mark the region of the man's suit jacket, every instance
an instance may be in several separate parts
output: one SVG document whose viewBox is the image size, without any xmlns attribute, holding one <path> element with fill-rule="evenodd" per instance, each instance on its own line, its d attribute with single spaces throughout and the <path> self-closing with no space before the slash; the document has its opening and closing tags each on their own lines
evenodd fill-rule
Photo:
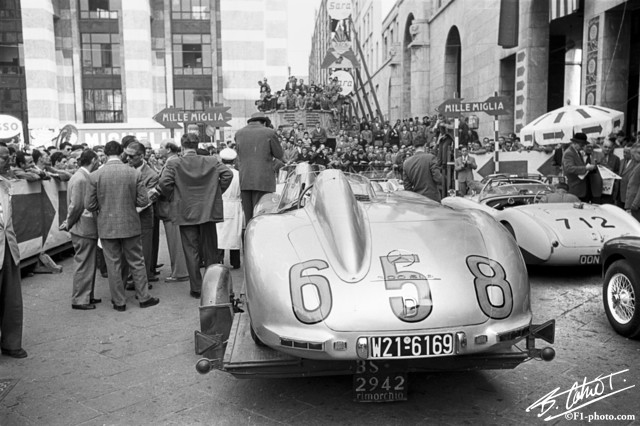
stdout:
<svg viewBox="0 0 640 426">
<path fill-rule="evenodd" d="M 4 261 L 6 244 L 8 244 L 11 254 L 15 264 L 18 265 L 20 261 L 20 254 L 16 235 L 13 226 L 12 216 L 11 191 L 11 183 L 5 178 L 0 176 L 0 210 L 3 210 L 0 214 L 0 270 L 2 270 Z"/>
<path fill-rule="evenodd" d="M 172 202 L 172 199 L 161 195 L 157 202 L 157 210 L 158 218 L 164 221 L 169 220 L 173 220 L 175 213 L 175 207 Z M 159 173 L 158 178 L 158 182 L 164 171 L 168 162 L 178 160 L 180 157 L 176 154 L 175 154 L 166 159 L 165 163 Z"/>
<path fill-rule="evenodd" d="M 638 163 L 632 158 L 628 162 L 624 158 L 620 163 L 620 167 L 618 173 L 621 176 L 619 188 L 619 199 L 624 204 L 626 200 L 627 189 L 630 177 Z"/>
<path fill-rule="evenodd" d="M 403 162 L 403 169 L 405 177 L 404 181 L 406 182 L 405 187 L 406 189 L 420 194 L 439 202 L 441 198 L 437 185 L 442 182 L 442 177 L 440 169 L 437 164 L 436 158 L 431 154 L 424 152 L 418 152 Z"/>
<path fill-rule="evenodd" d="M 283 150 L 273 129 L 267 128 L 256 122 L 252 122 L 238 131 L 235 135 L 235 140 L 237 144 L 238 162 L 238 166 L 241 190 L 248 190 L 268 192 L 275 192 L 276 186 L 276 181 L 273 166 L 273 158 L 283 160 Z"/>
<path fill-rule="evenodd" d="M 161 194 L 172 201 L 175 211 L 175 215 L 172 221 L 177 225 L 196 225 L 211 222 L 223 222 L 223 204 L 221 195 L 229 186 L 233 178 L 232 172 L 214 156 L 201 156 L 193 152 L 187 152 L 180 158 L 167 162 L 158 183 L 158 189 Z M 270 172 L 273 176 L 273 168 Z"/>
<path fill-rule="evenodd" d="M 579 152 L 573 147 L 573 146 L 569 146 L 564 152 L 562 162 L 563 170 L 569 186 L 569 192 L 581 198 L 587 196 L 587 184 L 584 179 L 580 179 L 579 175 L 582 175 L 587 172 L 584 160 Z"/>
<path fill-rule="evenodd" d="M 68 230 L 71 234 L 87 238 L 98 238 L 96 214 L 85 209 L 85 197 L 91 184 L 91 179 L 90 175 L 84 168 L 80 168 L 71 178 L 67 187 L 67 198 L 68 208 L 66 221 Z"/>
<path fill-rule="evenodd" d="M 625 210 L 636 210 L 640 209 L 640 165 L 636 165 L 632 172 L 630 177 L 628 183 L 626 190 Z"/>
<path fill-rule="evenodd" d="M 455 165 L 454 167 L 457 173 L 457 180 L 460 182 L 466 182 L 473 181 L 473 170 L 477 169 L 477 165 L 475 159 L 471 156 L 467 155 L 467 163 L 466 167 L 463 163 L 463 157 L 461 156 L 455 159 Z"/>
<path fill-rule="evenodd" d="M 138 169 L 140 173 L 144 187 L 146 188 L 147 192 L 150 190 L 155 188 L 158 182 L 159 178 L 158 174 L 155 170 L 151 168 L 148 163 L 144 162 L 143 161 L 143 165 Z M 154 217 L 153 216 L 153 206 L 150 206 L 139 212 L 141 223 L 141 227 L 145 229 L 153 228 Z"/>
<path fill-rule="evenodd" d="M 147 190 L 144 186 L 140 172 L 116 159 L 109 159 L 107 163 L 91 175 L 91 183 L 85 199 L 85 206 L 90 211 L 97 211 L 98 236 L 102 239 L 120 239 L 133 237 L 141 234 L 141 223 L 136 207 L 143 207 L 149 204 Z"/>
</svg>

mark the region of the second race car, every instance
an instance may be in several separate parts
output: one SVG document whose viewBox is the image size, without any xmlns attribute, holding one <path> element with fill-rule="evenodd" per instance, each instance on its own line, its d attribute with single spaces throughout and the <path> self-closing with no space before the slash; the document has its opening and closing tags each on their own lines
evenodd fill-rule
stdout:
<svg viewBox="0 0 640 426">
<path fill-rule="evenodd" d="M 516 240 L 527 264 L 564 265 L 596 265 L 600 263 L 600 256 L 603 243 L 613 238 L 628 235 L 640 235 L 640 223 L 622 209 L 612 205 L 596 205 L 579 202 L 575 203 L 543 203 L 544 195 L 553 192 L 553 188 L 540 180 L 526 177 L 511 177 L 502 175 L 488 177 L 481 185 L 477 193 L 464 197 L 453 196 L 444 198 L 442 204 L 458 210 L 480 210 L 488 213 L 508 230 Z"/>
</svg>

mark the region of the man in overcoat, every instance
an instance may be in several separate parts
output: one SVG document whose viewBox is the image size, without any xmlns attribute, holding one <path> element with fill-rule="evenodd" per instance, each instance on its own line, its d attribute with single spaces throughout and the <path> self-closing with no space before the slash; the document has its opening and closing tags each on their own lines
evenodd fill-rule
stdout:
<svg viewBox="0 0 640 426">
<path fill-rule="evenodd" d="M 253 216 L 254 207 L 263 195 L 275 191 L 276 187 L 276 180 L 274 168 L 274 159 L 283 160 L 283 150 L 274 130 L 265 126 L 271 122 L 264 114 L 259 112 L 252 115 L 247 125 L 235 134 L 236 148 L 238 155 L 238 167 L 242 204 L 246 224 Z"/>
</svg>

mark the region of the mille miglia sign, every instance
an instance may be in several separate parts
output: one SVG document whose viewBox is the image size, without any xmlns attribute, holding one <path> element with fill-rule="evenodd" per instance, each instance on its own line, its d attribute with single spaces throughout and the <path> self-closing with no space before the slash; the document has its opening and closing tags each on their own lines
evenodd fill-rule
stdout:
<svg viewBox="0 0 640 426">
<path fill-rule="evenodd" d="M 462 98 L 456 98 L 448 99 L 437 108 L 438 112 L 447 117 L 458 117 L 462 114 L 483 112 L 490 115 L 503 115 L 508 113 L 508 97 L 493 96 L 484 101 L 472 102 L 462 102 Z"/>
<path fill-rule="evenodd" d="M 219 106 L 214 106 L 201 111 L 185 111 L 175 108 L 165 108 L 153 117 L 154 120 L 166 128 L 181 128 L 183 123 L 201 123 L 215 127 L 227 127 L 231 125 L 227 122 L 233 117 L 228 111 L 231 107 Z"/>
</svg>

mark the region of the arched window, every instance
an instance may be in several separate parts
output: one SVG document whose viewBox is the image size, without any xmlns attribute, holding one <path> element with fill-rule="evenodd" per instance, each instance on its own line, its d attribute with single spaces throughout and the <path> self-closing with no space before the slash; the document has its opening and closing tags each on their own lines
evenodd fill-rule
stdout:
<svg viewBox="0 0 640 426">
<path fill-rule="evenodd" d="M 461 90 L 461 41 L 459 32 L 456 26 L 453 26 L 450 30 L 447 39 L 445 48 L 444 75 L 444 98 L 451 98 L 455 93 L 458 97 L 462 97 Z"/>
</svg>

